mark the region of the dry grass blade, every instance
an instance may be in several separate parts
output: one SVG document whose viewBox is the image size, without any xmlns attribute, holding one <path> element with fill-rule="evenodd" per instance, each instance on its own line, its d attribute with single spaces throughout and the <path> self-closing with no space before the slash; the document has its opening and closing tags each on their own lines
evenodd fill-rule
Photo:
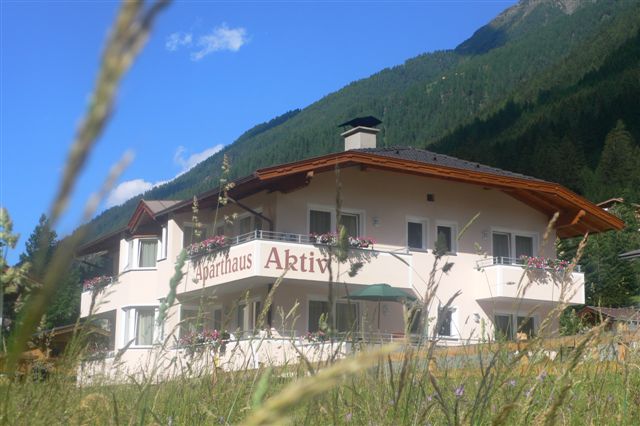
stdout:
<svg viewBox="0 0 640 426">
<path fill-rule="evenodd" d="M 345 376 L 357 373 L 379 362 L 380 357 L 392 353 L 397 349 L 397 345 L 387 345 L 377 350 L 365 352 L 355 357 L 341 361 L 326 369 L 320 371 L 315 376 L 302 379 L 294 382 L 282 390 L 279 394 L 265 402 L 262 408 L 252 414 L 243 424 L 249 425 L 281 424 L 286 421 L 286 413 L 297 405 L 306 400 L 327 391 L 337 385 Z"/>
<path fill-rule="evenodd" d="M 72 145 L 60 185 L 51 207 L 50 220 L 52 227 L 56 224 L 65 208 L 78 176 L 84 165 L 97 139 L 105 127 L 114 104 L 116 92 L 121 79 L 130 66 L 146 40 L 156 16 L 170 1 L 159 0 L 145 11 L 143 7 L 143 1 L 137 0 L 123 3 L 103 55 L 100 69 L 91 102 Z M 48 302 L 55 292 L 56 285 L 70 265 L 77 246 L 85 236 L 86 228 L 82 228 L 72 236 L 64 240 L 57 249 L 44 277 L 44 284 L 25 309 L 26 313 L 11 339 L 7 367 L 10 372 L 14 369 L 17 359 L 40 320 Z M 130 159 L 127 153 L 119 165 L 113 168 L 98 194 L 90 199 L 84 213 L 85 219 L 92 216 L 102 196 L 108 192 Z"/>
<path fill-rule="evenodd" d="M 62 241 L 56 249 L 44 277 L 42 284 L 29 300 L 24 309 L 24 314 L 19 325 L 11 337 L 8 353 L 7 366 L 7 371 L 13 371 L 18 357 L 22 350 L 26 347 L 27 343 L 40 321 L 51 299 L 55 294 L 57 283 L 61 281 L 64 275 L 68 270 L 73 260 L 76 248 L 87 232 L 87 228 L 81 228 L 71 236 Z M 130 161 L 130 154 L 125 154 L 118 164 L 114 166 L 97 195 L 91 198 L 85 208 L 85 219 L 92 216 L 101 199 L 111 188 Z"/>
<path fill-rule="evenodd" d="M 76 138 L 69 153 L 61 184 L 56 195 L 51 211 L 50 219 L 53 226 L 65 209 L 78 176 L 84 165 L 92 148 L 105 127 L 114 104 L 117 88 L 121 79 L 130 66 L 144 44 L 156 16 L 170 1 L 160 0 L 150 7 L 148 11 L 141 16 L 143 2 L 139 0 L 123 2 L 112 33 L 104 52 L 96 84 L 88 110 L 77 132 Z"/>
</svg>

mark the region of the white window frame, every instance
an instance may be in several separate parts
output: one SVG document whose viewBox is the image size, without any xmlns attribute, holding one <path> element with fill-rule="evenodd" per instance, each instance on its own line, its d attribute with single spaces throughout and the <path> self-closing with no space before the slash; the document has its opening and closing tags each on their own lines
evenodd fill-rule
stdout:
<svg viewBox="0 0 640 426">
<path fill-rule="evenodd" d="M 428 244 L 430 240 L 429 225 L 429 219 L 424 217 L 412 216 L 405 216 L 405 245 L 408 250 L 419 251 L 424 251 L 428 250 Z M 422 248 L 417 248 L 409 247 L 409 235 L 408 226 L 409 222 L 414 223 L 418 223 L 422 225 Z"/>
<path fill-rule="evenodd" d="M 457 222 L 441 220 L 436 220 L 435 225 L 435 236 L 433 240 L 434 248 L 438 238 L 438 228 L 439 226 L 443 227 L 447 227 L 451 228 L 451 251 L 449 251 L 445 254 L 454 255 L 458 253 L 458 243 L 457 245 L 458 237 L 458 226 Z"/>
<path fill-rule="evenodd" d="M 263 300 L 259 297 L 254 297 L 246 300 L 241 300 L 238 304 L 234 315 L 236 324 L 236 331 L 239 327 L 239 324 L 237 323 L 238 315 L 237 311 L 242 305 L 244 308 L 243 323 L 242 328 L 242 332 L 245 333 L 255 331 L 256 322 L 260 313 L 259 311 L 256 317 L 255 312 L 255 305 L 258 301 L 261 305 L 261 311 L 264 307 Z"/>
<path fill-rule="evenodd" d="M 166 260 L 167 256 L 168 248 L 168 227 L 166 224 L 162 226 L 161 235 L 158 246 L 158 252 L 157 261 Z"/>
<path fill-rule="evenodd" d="M 312 210 L 326 212 L 330 213 L 331 217 L 330 224 L 330 232 L 335 232 L 337 228 L 337 219 L 335 206 L 322 205 L 318 204 L 307 204 L 306 223 L 307 223 L 306 228 L 308 234 L 310 234 L 310 213 Z M 366 210 L 344 207 L 340 210 L 342 214 L 357 215 L 359 216 L 358 223 L 358 236 L 361 237 L 366 236 L 366 225 L 367 221 L 366 216 Z"/>
<path fill-rule="evenodd" d="M 143 270 L 153 270 L 157 269 L 157 265 L 158 259 L 160 240 L 156 237 L 139 237 L 141 238 L 136 238 L 137 242 L 136 259 L 136 269 Z M 142 244 L 139 244 L 143 241 L 156 241 L 156 265 L 149 267 L 140 267 L 140 260 L 142 253 Z"/>
<path fill-rule="evenodd" d="M 459 307 L 453 305 L 448 308 L 451 313 L 451 321 L 450 325 L 451 335 L 443 335 L 439 334 L 439 330 L 435 330 L 437 334 L 438 338 L 446 340 L 458 340 L 460 335 L 459 330 Z M 439 326 L 438 325 L 438 317 L 441 306 L 438 306 L 436 313 L 436 322 L 435 327 Z"/>
<path fill-rule="evenodd" d="M 533 250 L 533 255 L 534 257 L 538 256 L 539 238 L 539 233 L 537 232 L 519 230 L 507 228 L 499 227 L 490 227 L 491 233 L 490 239 L 491 249 L 491 256 L 494 256 L 493 237 L 494 232 L 498 233 L 509 234 L 510 258 L 516 260 L 516 248 L 515 237 L 518 236 L 524 237 L 528 237 L 532 238 Z"/>
<path fill-rule="evenodd" d="M 127 306 L 122 308 L 124 321 L 124 326 L 122 329 L 122 335 L 120 339 L 120 348 L 125 346 L 130 342 L 132 342 L 129 348 L 151 348 L 155 345 L 161 343 L 164 338 L 164 331 L 163 327 L 158 325 L 159 305 L 136 305 L 134 306 Z M 149 310 L 154 309 L 154 326 L 152 344 L 148 345 L 140 345 L 136 344 L 138 313 L 139 310 Z"/>
<path fill-rule="evenodd" d="M 135 236 L 128 240 L 126 245 L 127 255 L 126 257 L 127 261 L 123 272 L 134 270 L 157 270 L 157 262 L 163 259 L 159 258 L 161 252 L 161 246 L 162 244 L 161 239 L 156 236 L 148 235 L 150 236 Z M 155 240 L 157 245 L 156 256 L 156 265 L 151 267 L 140 267 L 140 261 L 141 247 L 140 240 Z"/>
<path fill-rule="evenodd" d="M 127 261 L 124 269 L 125 271 L 127 270 L 134 269 L 134 250 L 135 240 L 133 239 L 129 239 L 131 240 L 127 240 L 126 249 L 127 250 L 126 257 Z"/>
</svg>

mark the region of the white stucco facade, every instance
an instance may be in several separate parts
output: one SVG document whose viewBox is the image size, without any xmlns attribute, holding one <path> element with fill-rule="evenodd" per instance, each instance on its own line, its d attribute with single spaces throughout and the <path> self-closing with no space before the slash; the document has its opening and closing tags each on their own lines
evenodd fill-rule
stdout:
<svg viewBox="0 0 640 426">
<path fill-rule="evenodd" d="M 438 288 L 430 305 L 422 308 L 424 317 L 431 318 L 430 336 L 442 306 L 457 292 L 461 293 L 451 304 L 446 334 L 441 336 L 443 343 L 454 344 L 495 338 L 495 321 L 511 322 L 511 333 L 530 317 L 533 323 L 529 333 L 537 333 L 542 319 L 561 302 L 584 303 L 584 277 L 574 271 L 562 285 L 549 270 L 528 269 L 516 263 L 523 250 L 535 257 L 556 258 L 554 229 L 543 242 L 549 219 L 545 214 L 499 190 L 471 184 L 381 170 L 352 167 L 340 171 L 342 213 L 350 216 L 350 228 L 360 236 L 375 239 L 375 245 L 351 250 L 348 262 L 331 265 L 337 303 L 354 303 L 356 311 L 352 331 L 396 338 L 405 334 L 405 306 L 395 302 L 347 302 L 345 295 L 371 284 L 386 283 L 414 295 L 420 304 L 431 289 Z M 122 234 L 110 253 L 117 259 L 114 282 L 98 292 L 86 291 L 82 294 L 81 315 L 115 318 L 113 351 L 129 348 L 125 364 L 136 365 L 163 340 L 179 352 L 179 339 L 185 332 L 185 318 L 197 310 L 204 313 L 203 327 L 226 329 L 237 338 L 258 334 L 255 328 L 270 288 L 280 280 L 262 328 L 297 341 L 315 326 L 316 317 L 311 314 L 313 301 L 327 301 L 329 274 L 327 247 L 310 241 L 311 215 L 320 211 L 332 230 L 336 228 L 336 175 L 332 170 L 316 174 L 306 185 L 289 192 L 261 191 L 242 199 L 242 206 L 231 202 L 217 210 L 207 207 L 200 209 L 198 219 L 207 236 L 224 233 L 230 241 L 223 249 L 208 256 L 188 259 L 181 271 L 185 274 L 176 287 L 176 299 L 163 326 L 154 325 L 153 340 L 139 328 L 158 316 L 158 307 L 166 299 L 177 258 L 183 248 L 185 233 L 192 232 L 193 213 L 187 209 L 172 211 L 153 219 L 141 219 L 139 227 Z M 448 233 L 449 252 L 440 259 L 439 268 L 451 262 L 448 272 L 439 271 L 429 280 L 435 260 L 434 249 L 438 231 Z M 143 239 L 146 251 L 156 241 L 155 262 L 143 256 Z M 357 275 L 349 276 L 350 263 L 361 262 Z M 272 221 L 272 225 L 255 215 L 255 211 Z M 232 224 L 222 219 L 237 214 Z M 500 257 L 493 244 L 502 243 Z M 557 333 L 557 323 L 545 332 Z"/>
</svg>

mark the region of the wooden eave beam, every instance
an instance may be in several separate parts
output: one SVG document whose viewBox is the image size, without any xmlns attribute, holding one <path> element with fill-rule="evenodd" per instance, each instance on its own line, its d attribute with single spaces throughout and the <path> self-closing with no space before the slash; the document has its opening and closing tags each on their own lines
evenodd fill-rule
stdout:
<svg viewBox="0 0 640 426">
<path fill-rule="evenodd" d="M 558 206 L 551 203 L 542 198 L 537 196 L 529 191 L 519 190 L 507 190 L 503 189 L 503 192 L 519 201 L 523 202 L 523 203 L 533 207 L 541 212 L 546 215 L 549 219 L 557 212 L 562 213 L 562 209 Z"/>
<path fill-rule="evenodd" d="M 585 209 L 581 209 L 577 212 L 575 212 L 569 216 L 568 216 L 562 220 L 559 220 L 556 226 L 559 229 L 574 226 L 586 215 Z"/>
</svg>

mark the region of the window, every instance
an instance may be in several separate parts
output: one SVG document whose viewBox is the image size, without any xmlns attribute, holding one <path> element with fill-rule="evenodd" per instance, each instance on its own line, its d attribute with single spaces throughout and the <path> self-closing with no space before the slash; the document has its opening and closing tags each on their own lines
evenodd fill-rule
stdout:
<svg viewBox="0 0 640 426">
<path fill-rule="evenodd" d="M 221 330 L 223 318 L 222 307 L 218 306 L 214 308 L 208 307 L 201 308 L 193 306 L 183 306 L 181 308 L 181 321 L 180 332 L 182 336 L 192 332 L 197 332 L 203 330 Z"/>
<path fill-rule="evenodd" d="M 224 236 L 225 231 L 225 227 L 223 226 L 219 226 L 216 228 L 215 235 L 218 236 Z"/>
<path fill-rule="evenodd" d="M 138 238 L 133 238 L 127 242 L 127 255 L 126 264 L 123 271 L 134 269 L 143 268 L 151 269 L 156 267 L 156 260 L 162 258 L 165 249 L 159 238 L 153 237 L 140 237 Z"/>
<path fill-rule="evenodd" d="M 124 346 L 131 343 L 136 346 L 148 346 L 158 341 L 162 338 L 162 328 L 156 325 L 156 317 L 157 307 L 140 307 L 138 308 L 124 308 L 124 313 L 125 321 L 123 338 L 120 344 Z"/>
<path fill-rule="evenodd" d="M 252 218 L 251 216 L 247 216 L 242 218 L 239 220 L 239 235 L 242 235 L 248 233 L 252 231 L 251 226 L 252 222 Z"/>
<path fill-rule="evenodd" d="M 310 300 L 308 306 L 308 331 L 315 332 L 325 327 L 320 327 L 321 320 L 326 321 L 329 309 L 329 305 L 327 301 L 322 301 Z"/>
<path fill-rule="evenodd" d="M 522 256 L 526 256 L 530 257 L 533 256 L 533 238 L 529 236 L 515 235 L 515 252 L 516 258 L 520 258 Z"/>
<path fill-rule="evenodd" d="M 534 235 L 527 235 L 522 233 L 498 232 L 494 231 L 492 234 L 493 256 L 500 264 L 509 264 L 523 256 L 535 256 L 535 239 Z"/>
<path fill-rule="evenodd" d="M 357 319 L 357 304 L 353 303 L 346 303 L 340 302 L 336 304 L 336 327 L 338 331 L 343 332 L 351 331 L 355 331 L 356 327 Z"/>
<path fill-rule="evenodd" d="M 127 250 L 128 250 L 127 255 L 127 263 L 125 267 L 125 270 L 130 269 L 134 267 L 133 263 L 134 255 L 134 240 L 130 240 L 128 241 Z"/>
<path fill-rule="evenodd" d="M 243 302 L 238 305 L 236 316 L 236 323 L 239 331 L 254 331 L 258 329 L 258 325 L 257 323 L 261 313 L 262 303 L 256 300 L 247 304 Z"/>
<path fill-rule="evenodd" d="M 196 228 L 193 224 L 183 224 L 183 248 L 185 248 L 196 242 L 204 241 L 207 237 L 207 230 L 206 226 L 202 225 Z"/>
<path fill-rule="evenodd" d="M 245 321 L 246 305 L 244 304 L 240 304 L 237 309 L 237 313 L 236 319 L 237 329 L 241 332 L 245 330 Z"/>
<path fill-rule="evenodd" d="M 496 258 L 510 258 L 510 234 L 506 233 L 494 232 L 493 235 L 493 256 Z M 498 263 L 504 263 L 499 260 Z"/>
<path fill-rule="evenodd" d="M 309 225 L 309 232 L 312 234 L 323 234 L 331 232 L 331 213 L 328 211 L 310 210 Z"/>
<path fill-rule="evenodd" d="M 496 314 L 494 317 L 494 321 L 495 337 L 497 340 L 502 339 L 513 339 L 512 322 L 512 315 L 506 315 Z"/>
<path fill-rule="evenodd" d="M 258 321 L 260 317 L 262 306 L 260 301 L 256 301 L 252 303 L 252 330 L 256 330 L 262 326 L 264 326 L 264 324 L 258 324 Z"/>
<path fill-rule="evenodd" d="M 341 213 L 340 219 L 340 223 L 345 229 L 347 235 L 350 236 L 357 237 L 360 235 L 359 228 L 359 215 L 355 214 Z"/>
<path fill-rule="evenodd" d="M 139 247 L 139 251 L 138 266 L 141 268 L 152 268 L 156 266 L 156 262 L 158 251 L 158 241 L 155 239 L 146 239 L 140 240 Z"/>
<path fill-rule="evenodd" d="M 213 327 L 211 328 L 218 330 L 222 330 L 223 328 L 223 312 L 222 307 L 220 307 L 213 310 Z"/>
<path fill-rule="evenodd" d="M 160 251 L 159 259 L 166 259 L 167 257 L 167 252 L 168 246 L 167 242 L 168 232 L 167 227 L 166 225 L 162 227 L 162 228 Z"/>
<path fill-rule="evenodd" d="M 526 335 L 526 338 L 529 339 L 535 336 L 534 321 L 533 317 L 517 316 L 517 332 Z"/>
<path fill-rule="evenodd" d="M 526 338 L 531 338 L 535 336 L 535 321 L 533 317 L 514 314 L 494 314 L 494 321 L 495 339 L 507 339 L 509 340 L 520 337 L 520 335 L 526 335 Z"/>
<path fill-rule="evenodd" d="M 437 225 L 437 232 L 436 249 L 441 249 L 448 253 L 454 253 L 453 236 L 453 229 L 451 226 L 441 225 Z"/>
<path fill-rule="evenodd" d="M 407 244 L 409 248 L 420 249 L 425 249 L 426 247 L 425 241 L 426 239 L 424 222 L 407 221 Z"/>
<path fill-rule="evenodd" d="M 155 312 L 154 308 L 149 308 L 147 309 L 138 309 L 136 319 L 136 333 L 135 344 L 139 346 L 142 345 L 153 345 Z"/>
<path fill-rule="evenodd" d="M 409 323 L 409 327 L 410 333 L 415 334 L 419 333 L 421 328 L 422 316 L 422 310 L 420 309 L 414 309 L 410 312 Z"/>
<path fill-rule="evenodd" d="M 453 308 L 449 307 L 438 307 L 438 317 L 437 321 L 438 329 L 438 335 L 443 336 L 452 336 L 452 320 Z"/>
</svg>

